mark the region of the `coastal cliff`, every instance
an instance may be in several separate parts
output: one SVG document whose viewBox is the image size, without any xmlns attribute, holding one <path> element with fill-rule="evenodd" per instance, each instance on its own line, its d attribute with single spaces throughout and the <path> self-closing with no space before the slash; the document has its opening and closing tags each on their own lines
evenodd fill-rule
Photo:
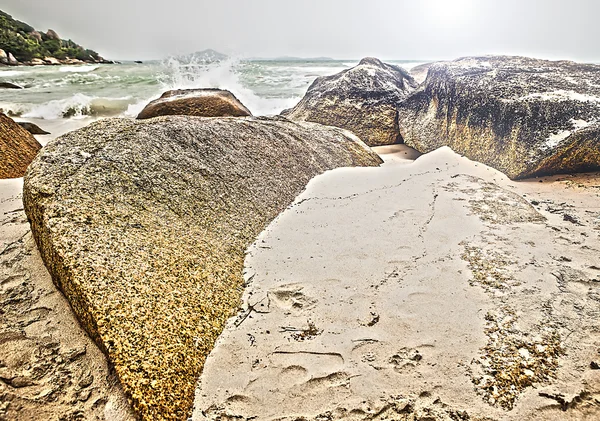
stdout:
<svg viewBox="0 0 600 421">
<path fill-rule="evenodd" d="M 55 31 L 50 29 L 46 32 L 38 31 L 26 23 L 16 20 L 10 15 L 0 10 L 0 66 L 5 65 L 13 66 L 20 65 L 45 65 L 96 63 L 114 63 L 104 59 L 95 51 L 85 48 L 71 40 L 62 40 Z"/>
</svg>

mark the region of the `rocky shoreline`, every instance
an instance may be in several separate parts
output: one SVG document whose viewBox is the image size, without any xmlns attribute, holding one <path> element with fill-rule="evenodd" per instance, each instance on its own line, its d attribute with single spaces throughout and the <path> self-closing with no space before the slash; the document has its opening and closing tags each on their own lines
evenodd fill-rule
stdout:
<svg viewBox="0 0 600 421">
<path fill-rule="evenodd" d="M 414 74 L 366 57 L 355 68 L 315 81 L 302 101 L 283 116 L 255 117 L 231 92 L 216 90 L 169 91 L 133 119 L 105 119 L 57 138 L 19 163 L 20 176 L 25 170 L 23 204 L 31 234 L 14 194 L 0 201 L 13 208 L 2 222 L 0 262 L 6 267 L 0 290 L 10 318 L 7 356 L 0 355 L 0 419 L 33 413 L 45 405 L 53 416 L 93 418 L 110 413 L 123 421 L 132 415 L 122 405 L 125 394 L 138 418 L 145 420 L 300 419 L 415 420 L 583 420 L 600 415 L 600 387 L 597 324 L 600 269 L 594 259 L 600 252 L 600 180 L 596 171 L 600 168 L 598 66 L 490 55 L 429 64 Z M 35 253 L 34 240 L 46 267 L 43 273 L 67 299 L 77 319 L 99 348 L 69 360 L 71 348 L 61 327 L 38 331 L 27 327 L 47 322 L 55 307 L 42 311 L 28 271 L 35 262 L 22 256 Z M 2 122 L 20 135 L 3 139 L 2 147 L 18 156 L 26 151 L 13 141 L 32 136 L 5 116 Z M 13 350 L 24 340 L 35 364 Z M 69 401 L 80 413 L 67 413 Z"/>
<path fill-rule="evenodd" d="M 12 63 L 9 59 L 12 54 L 8 53 L 11 55 L 6 55 L 6 62 L 0 62 L 0 68 L 18 67 L 21 66 L 51 66 L 74 65 L 97 64 L 121 64 L 117 61 L 107 60 L 102 58 L 101 60 L 82 60 L 69 58 L 63 59 L 59 59 L 55 57 L 45 57 L 41 59 L 36 58 L 29 61 L 20 62 L 15 59 Z M 5 51 L 0 49 L 0 60 L 2 55 L 7 53 Z"/>
<path fill-rule="evenodd" d="M 120 64 L 119 62 L 108 60 L 101 57 L 91 60 L 82 60 L 75 58 L 69 58 L 59 59 L 55 57 L 49 56 L 42 58 L 34 58 L 30 60 L 21 62 L 16 59 L 13 54 L 2 49 L 0 49 L 0 68 L 5 67 L 30 66 L 37 66 L 46 65 L 50 66 L 67 65 L 101 64 Z"/>
</svg>

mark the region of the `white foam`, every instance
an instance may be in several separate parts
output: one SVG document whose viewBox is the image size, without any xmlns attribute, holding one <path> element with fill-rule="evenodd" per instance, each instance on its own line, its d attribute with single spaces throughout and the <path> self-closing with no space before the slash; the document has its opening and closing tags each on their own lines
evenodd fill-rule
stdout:
<svg viewBox="0 0 600 421">
<path fill-rule="evenodd" d="M 91 72 L 99 68 L 99 66 L 90 66 L 86 65 L 84 66 L 64 66 L 60 67 L 59 71 L 61 72 L 76 73 L 84 73 Z"/>
<path fill-rule="evenodd" d="M 240 61 L 231 58 L 217 63 L 208 64 L 201 62 L 182 63 L 176 59 L 170 58 L 165 62 L 166 74 L 159 75 L 158 79 L 162 86 L 162 91 L 177 89 L 215 88 L 228 90 L 235 96 L 255 115 L 273 115 L 296 104 L 299 98 L 266 98 L 258 95 L 250 89 L 244 86 L 240 79 L 238 67 Z M 130 106 L 125 114 L 131 116 L 138 113 L 151 99 L 149 99 Z M 156 99 L 159 95 L 155 95 L 152 99 Z"/>
<path fill-rule="evenodd" d="M 26 73 L 22 71 L 8 70 L 0 70 L 0 77 L 14 77 L 24 74 Z"/>
<path fill-rule="evenodd" d="M 43 104 L 34 106 L 29 110 L 21 115 L 25 118 L 36 118 L 48 120 L 58 119 L 68 117 L 77 119 L 86 117 L 92 115 L 117 115 L 126 110 L 133 100 L 130 96 L 118 98 L 107 98 L 91 96 L 79 93 L 68 98 L 57 100 L 53 100 Z"/>
</svg>

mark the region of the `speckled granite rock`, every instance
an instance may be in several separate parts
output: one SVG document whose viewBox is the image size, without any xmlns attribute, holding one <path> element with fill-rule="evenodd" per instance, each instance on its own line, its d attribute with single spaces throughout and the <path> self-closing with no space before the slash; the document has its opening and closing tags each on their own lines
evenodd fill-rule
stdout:
<svg viewBox="0 0 600 421">
<path fill-rule="evenodd" d="M 422 152 L 428 152 L 445 145 L 468 157 L 498 169 L 514 179 L 557 173 L 581 172 L 600 169 L 600 66 L 563 61 L 554 62 L 520 57 L 491 56 L 458 59 L 452 62 L 438 63 L 431 66 L 426 80 L 419 90 L 400 105 L 400 131 L 406 144 Z"/>
<path fill-rule="evenodd" d="M 48 144 L 31 166 L 25 178 L 23 201 L 36 242 L 55 283 L 66 295 L 83 326 L 107 354 L 142 420 L 185 420 L 191 413 L 195 385 L 205 360 L 226 321 L 240 305 L 244 251 L 265 226 L 292 201 L 314 175 L 339 166 L 376 166 L 382 161 L 350 132 L 311 123 L 293 123 L 284 118 L 226 118 L 212 119 L 172 116 L 149 120 L 107 119 L 67 134 Z"/>
<path fill-rule="evenodd" d="M 252 116 L 251 112 L 229 91 L 217 89 L 184 89 L 180 90 L 173 90 L 165 92 L 160 98 L 150 102 L 140 113 L 137 117 L 139 119 L 145 119 L 159 116 L 172 115 L 186 115 L 204 117 L 237 117 Z"/>
<path fill-rule="evenodd" d="M 16 123 L 10 118 L 0 112 L 0 179 L 23 177 L 28 166 L 35 157 L 41 146 L 31 134 Z"/>
<path fill-rule="evenodd" d="M 375 58 L 365 58 L 355 67 L 331 76 L 317 78 L 309 88 L 304 98 L 293 109 L 285 110 L 281 113 L 293 120 L 311 121 L 343 128 L 352 131 L 370 146 L 388 145 L 401 142 L 398 129 L 397 104 L 403 100 L 417 87 L 417 83 L 404 69 L 384 63 Z"/>
</svg>

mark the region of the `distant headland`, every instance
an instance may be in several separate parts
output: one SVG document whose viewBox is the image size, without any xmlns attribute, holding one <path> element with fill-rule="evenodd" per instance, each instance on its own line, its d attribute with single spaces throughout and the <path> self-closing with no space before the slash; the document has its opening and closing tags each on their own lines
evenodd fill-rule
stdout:
<svg viewBox="0 0 600 421">
<path fill-rule="evenodd" d="M 106 60 L 95 51 L 85 48 L 71 40 L 61 39 L 57 33 L 50 29 L 46 32 L 38 31 L 26 23 L 14 19 L 8 14 L 0 10 L 0 66 L 39 65 L 79 64 L 88 63 L 105 63 L 112 64 L 116 62 Z"/>
</svg>

